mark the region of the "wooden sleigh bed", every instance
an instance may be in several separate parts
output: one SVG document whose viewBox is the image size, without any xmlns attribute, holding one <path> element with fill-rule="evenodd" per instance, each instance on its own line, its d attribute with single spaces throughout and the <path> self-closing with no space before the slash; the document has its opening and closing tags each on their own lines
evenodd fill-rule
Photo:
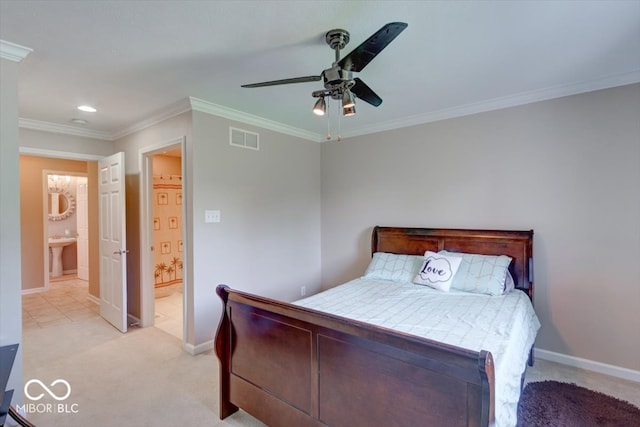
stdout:
<svg viewBox="0 0 640 427">
<path fill-rule="evenodd" d="M 225 305 L 216 336 L 216 352 L 220 362 L 220 418 L 224 419 L 241 408 L 269 426 L 350 426 L 486 426 L 493 425 L 495 398 L 493 355 L 485 350 L 477 352 L 286 303 L 233 290 L 221 284 L 216 290 Z M 509 255 L 513 260 L 509 268 L 517 288 L 532 296 L 532 231 L 471 230 L 387 227 L 373 227 L 370 251 L 400 254 L 422 255 L 426 250 L 436 251 L 443 250 L 492 255 Z"/>
</svg>

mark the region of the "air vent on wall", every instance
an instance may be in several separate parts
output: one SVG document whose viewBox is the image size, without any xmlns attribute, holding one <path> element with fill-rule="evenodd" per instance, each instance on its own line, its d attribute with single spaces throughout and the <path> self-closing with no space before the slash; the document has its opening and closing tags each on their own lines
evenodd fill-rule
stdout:
<svg viewBox="0 0 640 427">
<path fill-rule="evenodd" d="M 245 148 L 256 150 L 259 150 L 259 134 L 236 128 L 230 127 L 230 145 Z"/>
</svg>

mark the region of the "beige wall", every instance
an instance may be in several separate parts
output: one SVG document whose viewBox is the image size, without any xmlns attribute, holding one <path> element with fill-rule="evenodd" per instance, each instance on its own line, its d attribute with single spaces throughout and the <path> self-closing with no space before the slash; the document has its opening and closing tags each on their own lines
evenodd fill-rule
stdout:
<svg viewBox="0 0 640 427">
<path fill-rule="evenodd" d="M 99 217 L 98 162 L 96 161 L 87 161 L 88 186 L 87 190 L 88 196 L 88 203 L 89 249 L 89 293 L 97 298 L 100 298 L 100 293 L 99 248 L 100 244 L 99 235 Z"/>
<path fill-rule="evenodd" d="M 221 313 L 221 307 L 214 289 L 219 283 L 277 298 L 292 300 L 299 297 L 301 284 L 306 285 L 309 294 L 320 288 L 320 149 L 318 144 L 195 111 L 171 119 L 116 141 L 116 150 L 126 152 L 127 180 L 136 184 L 127 187 L 127 234 L 139 236 L 139 150 L 186 136 L 185 158 L 186 162 L 185 191 L 187 240 L 184 245 L 192 257 L 185 262 L 185 291 L 188 316 L 187 346 L 209 345 L 213 339 Z M 229 125 L 260 133 L 260 151 L 236 148 L 229 145 Z M 139 269 L 129 281 L 129 300 L 139 304 Z M 204 224 L 204 209 L 221 209 L 222 222 L 218 224 Z M 128 245 L 136 255 L 140 254 L 139 241 L 136 246 Z"/>
<path fill-rule="evenodd" d="M 186 341 L 196 346 L 211 341 L 220 315 L 220 306 L 213 289 L 219 283 L 285 300 L 298 299 L 301 284 L 306 284 L 308 294 L 361 275 L 368 261 L 371 226 L 390 225 L 476 228 L 535 229 L 535 306 L 543 325 L 536 344 L 538 348 L 640 371 L 640 361 L 634 355 L 640 354 L 640 271 L 640 129 L 640 85 L 636 84 L 349 139 L 341 143 L 317 144 L 198 112 L 186 113 L 116 141 L 111 152 L 124 151 L 127 159 L 127 236 L 132 258 L 140 256 L 139 149 L 186 136 L 186 190 L 188 249 L 193 256 L 186 268 L 192 285 L 187 301 L 191 324 Z M 261 151 L 244 150 L 228 146 L 228 125 L 260 133 Z M 129 263 L 129 313 L 139 314 L 140 301 L 139 262 Z M 204 224 L 204 209 L 221 209 L 221 224 Z"/>
<path fill-rule="evenodd" d="M 181 175 L 182 171 L 181 157 L 161 155 L 153 155 L 152 158 L 152 167 L 154 175 Z"/>
<path fill-rule="evenodd" d="M 59 155 L 59 153 L 72 153 L 76 159 L 78 154 L 94 157 L 98 156 L 103 157 L 113 154 L 113 143 L 109 141 L 95 139 L 64 134 L 60 134 L 30 129 L 20 128 L 19 131 L 20 149 L 25 150 L 38 150 L 42 151 L 37 155 L 45 155 L 41 152 L 50 152 Z"/>
<path fill-rule="evenodd" d="M 187 112 L 166 120 L 125 137 L 114 142 L 114 152 L 125 152 L 126 194 L 126 222 L 127 248 L 130 252 L 127 259 L 127 297 L 128 313 L 137 318 L 141 318 L 141 282 L 140 259 L 141 255 L 140 248 L 140 167 L 139 163 L 140 150 L 174 141 L 184 137 L 190 138 L 191 132 L 191 114 Z M 153 282 L 149 285 L 153 290 Z"/>
<path fill-rule="evenodd" d="M 44 243 L 43 176 L 43 170 L 49 170 L 73 172 L 87 174 L 89 201 L 88 205 L 89 223 L 89 290 L 92 295 L 99 297 L 99 284 L 98 229 L 97 162 L 92 162 L 20 155 L 20 193 L 28 197 L 21 197 L 20 210 L 21 222 L 22 278 L 22 290 L 29 290 L 44 287 L 44 256 L 43 247 Z M 76 251 L 71 251 L 69 255 L 73 255 Z"/>
<path fill-rule="evenodd" d="M 340 143 L 322 144 L 322 257 L 323 287 L 329 287 L 362 274 L 369 259 L 371 229 L 373 225 L 474 228 L 534 229 L 535 283 L 535 308 L 543 324 L 536 343 L 538 348 L 640 371 L 640 208 L 640 85 L 636 84 L 350 139 Z"/>
<path fill-rule="evenodd" d="M 0 58 L 0 207 L 0 346 L 22 343 L 22 313 L 20 288 L 21 278 L 20 261 L 20 197 L 18 163 L 18 89 L 19 64 L 8 59 Z M 20 346 L 6 389 L 15 389 L 12 403 L 17 404 L 22 402 L 22 350 Z"/>
<path fill-rule="evenodd" d="M 287 301 L 300 298 L 300 286 L 305 285 L 309 294 L 319 290 L 321 277 L 320 240 L 320 144 L 193 111 L 193 151 L 188 163 L 193 173 L 191 192 L 193 196 L 193 278 L 195 285 L 196 341 L 212 340 L 221 312 L 221 305 L 215 293 L 216 285 L 223 283 L 235 288 Z M 234 147 L 229 145 L 229 126 L 259 133 L 260 151 Z M 205 209 L 220 209 L 221 224 L 204 223 Z"/>
</svg>

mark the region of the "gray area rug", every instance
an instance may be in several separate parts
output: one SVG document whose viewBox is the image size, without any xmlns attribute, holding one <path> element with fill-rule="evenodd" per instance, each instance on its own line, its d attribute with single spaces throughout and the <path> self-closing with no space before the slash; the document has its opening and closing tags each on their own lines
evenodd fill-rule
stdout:
<svg viewBox="0 0 640 427">
<path fill-rule="evenodd" d="M 518 427 L 593 427 L 597 426 L 624 427 L 640 427 L 640 409 L 628 402 L 573 384 L 554 381 L 531 382 L 526 386 L 521 396 L 518 408 Z"/>
</svg>

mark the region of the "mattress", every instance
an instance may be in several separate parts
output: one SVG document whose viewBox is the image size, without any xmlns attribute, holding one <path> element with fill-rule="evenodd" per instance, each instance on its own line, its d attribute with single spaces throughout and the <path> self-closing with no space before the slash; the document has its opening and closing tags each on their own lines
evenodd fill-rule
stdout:
<svg viewBox="0 0 640 427">
<path fill-rule="evenodd" d="M 526 294 L 517 290 L 501 296 L 493 296 L 456 291 L 444 292 L 410 283 L 360 278 L 293 303 L 297 305 L 407 333 L 475 351 L 489 350 L 494 358 L 495 370 L 495 412 L 496 426 L 503 427 L 515 426 L 517 422 L 517 404 L 520 396 L 521 376 L 525 369 L 530 349 L 534 342 L 540 323 Z"/>
</svg>

